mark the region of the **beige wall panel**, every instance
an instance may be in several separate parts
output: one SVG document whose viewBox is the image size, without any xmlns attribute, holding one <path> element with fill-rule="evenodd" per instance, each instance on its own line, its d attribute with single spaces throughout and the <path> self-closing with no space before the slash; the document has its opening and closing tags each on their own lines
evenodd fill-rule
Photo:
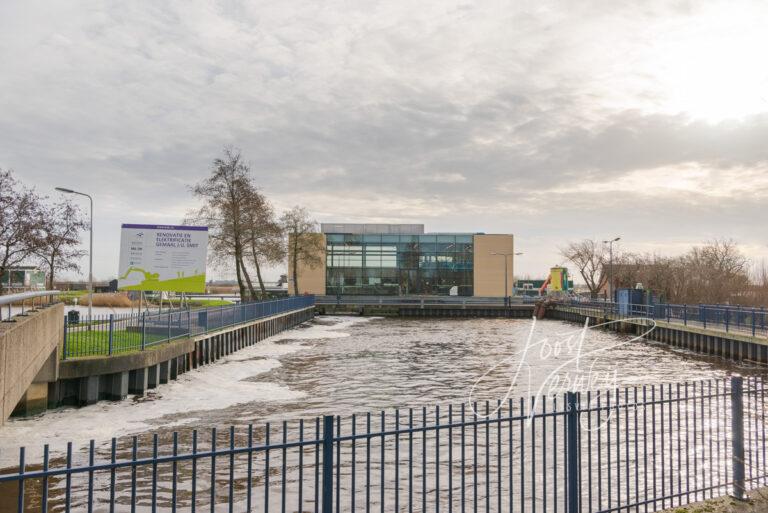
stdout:
<svg viewBox="0 0 768 513">
<path fill-rule="evenodd" d="M 321 257 L 321 263 L 314 268 L 310 268 L 304 265 L 300 262 L 298 268 L 299 293 L 304 294 L 325 295 L 326 289 L 326 255 L 325 251 L 326 243 L 326 239 L 324 234 L 316 234 L 316 236 L 322 238 L 323 251 Z M 295 289 L 293 282 L 293 270 L 292 259 L 289 254 L 289 266 L 288 270 L 289 288 L 290 293 L 293 294 Z"/>
<path fill-rule="evenodd" d="M 513 235 L 505 234 L 474 235 L 474 296 L 504 297 L 504 256 L 492 255 L 493 252 L 504 253 L 514 253 Z M 513 256 L 508 256 L 507 261 L 507 274 L 508 278 L 507 295 L 512 295 L 514 286 L 513 271 Z"/>
</svg>

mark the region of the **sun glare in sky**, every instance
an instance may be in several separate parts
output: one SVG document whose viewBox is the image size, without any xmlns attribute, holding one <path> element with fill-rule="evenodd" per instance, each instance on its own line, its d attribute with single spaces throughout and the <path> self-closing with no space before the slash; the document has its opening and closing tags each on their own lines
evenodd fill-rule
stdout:
<svg viewBox="0 0 768 513">
<path fill-rule="evenodd" d="M 665 94 L 664 108 L 669 111 L 687 113 L 691 118 L 714 122 L 740 118 L 768 111 L 768 67 L 764 66 L 768 47 L 768 32 L 764 27 L 765 14 L 745 13 L 733 6 L 728 9 L 708 12 L 694 22 L 668 30 L 656 47 L 660 53 L 655 57 L 657 69 L 655 74 Z"/>
</svg>

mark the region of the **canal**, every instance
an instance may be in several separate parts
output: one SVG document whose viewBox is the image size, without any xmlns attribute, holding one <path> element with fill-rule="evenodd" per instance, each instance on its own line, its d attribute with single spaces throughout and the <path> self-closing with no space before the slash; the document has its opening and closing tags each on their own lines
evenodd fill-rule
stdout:
<svg viewBox="0 0 768 513">
<path fill-rule="evenodd" d="M 194 428 L 204 432 L 213 428 L 242 427 L 331 414 L 343 416 L 410 408 L 458 406 L 469 399 L 480 402 L 534 395 L 578 376 L 584 377 L 583 388 L 605 388 L 723 378 L 735 372 L 745 375 L 762 374 L 761 368 L 727 362 L 601 330 L 580 331 L 580 326 L 563 322 L 496 319 L 456 319 L 424 320 L 345 317 L 320 317 L 311 322 L 228 356 L 216 364 L 194 370 L 142 397 L 133 397 L 121 402 L 103 402 L 82 409 L 62 408 L 32 418 L 14 419 L 0 430 L 0 468 L 8 468 L 18 461 L 18 446 L 27 446 L 26 461 L 39 462 L 44 444 L 49 444 L 53 461 L 61 462 L 68 441 L 72 441 L 74 462 L 87 462 L 87 441 L 95 438 L 97 457 L 108 457 L 111 437 L 118 437 L 118 447 L 126 452 L 131 436 L 146 441 L 156 432 L 166 447 L 174 430 L 186 441 Z"/>
</svg>

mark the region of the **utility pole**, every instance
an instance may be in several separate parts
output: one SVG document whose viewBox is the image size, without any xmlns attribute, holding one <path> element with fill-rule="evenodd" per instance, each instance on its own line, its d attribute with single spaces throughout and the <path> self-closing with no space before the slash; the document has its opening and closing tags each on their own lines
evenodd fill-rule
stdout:
<svg viewBox="0 0 768 513">
<path fill-rule="evenodd" d="M 612 249 L 613 243 L 619 241 L 621 237 L 617 237 L 611 240 L 604 240 L 602 244 L 609 244 L 609 284 L 609 294 L 612 303 L 614 301 L 613 278 L 613 254 Z"/>
</svg>

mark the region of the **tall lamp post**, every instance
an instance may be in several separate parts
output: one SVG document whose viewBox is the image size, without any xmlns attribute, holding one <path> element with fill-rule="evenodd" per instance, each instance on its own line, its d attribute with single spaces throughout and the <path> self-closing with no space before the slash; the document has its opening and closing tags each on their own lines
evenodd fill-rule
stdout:
<svg viewBox="0 0 768 513">
<path fill-rule="evenodd" d="M 89 274 L 88 297 L 88 322 L 90 327 L 92 319 L 92 309 L 93 287 L 93 209 L 93 200 L 91 196 L 85 193 L 62 187 L 56 187 L 55 190 L 63 193 L 80 195 L 88 198 L 90 203 L 90 218 L 89 231 L 90 237 L 89 260 Z"/>
<path fill-rule="evenodd" d="M 507 258 L 510 256 L 518 256 L 524 254 L 521 252 L 491 252 L 491 255 L 500 256 L 504 256 L 504 290 L 505 306 L 508 302 L 509 295 L 508 292 L 508 271 Z"/>
<path fill-rule="evenodd" d="M 614 301 L 613 286 L 613 256 L 612 247 L 613 243 L 619 241 L 621 237 L 617 237 L 611 240 L 606 240 L 602 242 L 609 245 L 609 292 L 612 303 Z"/>
</svg>

